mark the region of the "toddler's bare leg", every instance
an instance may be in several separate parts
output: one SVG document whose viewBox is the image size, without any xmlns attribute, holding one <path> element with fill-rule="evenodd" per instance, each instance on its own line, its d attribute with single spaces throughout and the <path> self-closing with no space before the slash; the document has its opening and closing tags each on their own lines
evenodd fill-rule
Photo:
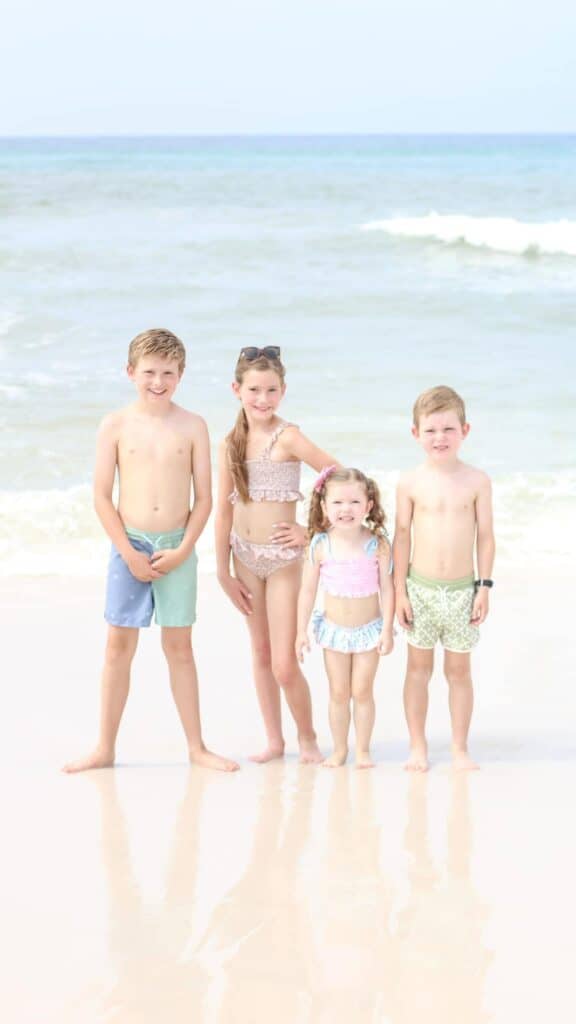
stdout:
<svg viewBox="0 0 576 1024">
<path fill-rule="evenodd" d="M 101 684 L 101 700 L 100 733 L 97 746 L 88 756 L 64 765 L 64 771 L 70 773 L 113 765 L 115 755 L 115 743 L 122 715 L 129 692 L 131 663 L 137 646 L 139 632 L 137 628 L 109 626 Z"/>
<path fill-rule="evenodd" d="M 452 745 L 454 764 L 456 768 L 464 770 L 474 770 L 479 767 L 470 757 L 467 744 L 474 699 L 471 673 L 470 654 L 445 651 L 444 669 L 449 688 L 449 704 L 452 728 Z"/>
<path fill-rule="evenodd" d="M 190 761 L 206 767 L 227 771 L 238 770 L 238 764 L 213 753 L 206 748 L 203 741 L 201 731 L 197 674 L 191 644 L 191 627 L 162 627 L 162 647 L 168 663 L 172 692 L 184 731 L 187 739 Z"/>
<path fill-rule="evenodd" d="M 374 763 L 371 758 L 370 751 L 370 742 L 373 730 L 375 718 L 375 707 L 373 695 L 374 681 L 379 662 L 379 655 L 377 649 L 360 653 L 355 653 L 352 657 L 352 692 L 356 738 L 356 767 L 361 768 L 372 767 Z"/>
<path fill-rule="evenodd" d="M 251 640 L 253 671 L 257 697 L 265 727 L 267 742 L 265 750 L 249 758 L 256 763 L 264 763 L 283 756 L 284 750 L 284 740 L 282 732 L 281 705 L 280 689 L 272 671 L 269 627 L 266 609 L 266 584 L 244 566 L 234 557 L 235 574 L 247 586 L 252 596 L 252 614 L 245 617 Z"/>
<path fill-rule="evenodd" d="M 329 720 L 334 746 L 333 753 L 322 763 L 328 767 L 339 767 L 346 762 L 348 750 L 348 738 L 350 723 L 350 703 L 352 692 L 352 655 L 336 651 L 324 649 L 324 660 L 329 682 L 330 693 L 329 704 Z"/>
<path fill-rule="evenodd" d="M 266 582 L 266 607 L 270 636 L 273 674 L 283 690 L 290 709 L 297 726 L 301 763 L 318 763 L 322 761 L 322 755 L 318 748 L 312 720 L 312 711 L 310 693 L 307 682 L 300 668 L 295 651 L 297 601 L 301 575 L 301 563 L 295 563 L 271 573 Z"/>
<path fill-rule="evenodd" d="M 410 755 L 405 767 L 408 771 L 427 771 L 428 767 L 427 745 L 425 731 L 426 720 L 428 705 L 428 685 L 432 674 L 434 654 L 433 650 L 423 650 L 408 644 L 408 657 L 404 689 L 404 705 L 410 740 Z"/>
</svg>

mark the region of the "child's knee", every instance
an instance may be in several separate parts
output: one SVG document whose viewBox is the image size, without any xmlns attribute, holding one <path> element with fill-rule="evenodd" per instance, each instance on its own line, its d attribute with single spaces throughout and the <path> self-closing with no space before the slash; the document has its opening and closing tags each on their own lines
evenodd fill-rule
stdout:
<svg viewBox="0 0 576 1024">
<path fill-rule="evenodd" d="M 109 631 L 107 639 L 105 655 L 106 661 L 109 663 L 123 662 L 132 659 L 136 649 L 137 641 L 137 632 L 131 629 L 123 629 L 119 627 L 115 627 Z"/>
<path fill-rule="evenodd" d="M 167 661 L 180 663 L 189 662 L 192 658 L 192 651 L 191 640 L 189 635 L 184 636 L 162 635 L 162 648 Z"/>
<path fill-rule="evenodd" d="M 445 677 L 449 687 L 463 687 L 471 684 L 471 678 L 470 671 L 468 666 L 451 666 L 445 668 Z"/>
<path fill-rule="evenodd" d="M 355 703 L 363 704 L 370 702 L 373 698 L 373 686 L 371 681 L 362 680 L 360 681 L 353 681 L 352 686 L 352 696 Z"/>
<path fill-rule="evenodd" d="M 432 676 L 432 668 L 421 666 L 417 667 L 412 667 L 408 668 L 406 676 L 406 681 L 411 684 L 425 688 L 429 683 Z"/>
<path fill-rule="evenodd" d="M 333 703 L 341 705 L 344 704 L 349 704 L 352 694 L 350 684 L 341 683 L 343 684 L 331 684 L 330 689 L 330 698 Z"/>
<path fill-rule="evenodd" d="M 272 657 L 271 665 L 273 674 L 280 686 L 284 689 L 290 689 L 297 681 L 299 674 L 299 669 L 295 654 L 283 653 Z"/>
</svg>

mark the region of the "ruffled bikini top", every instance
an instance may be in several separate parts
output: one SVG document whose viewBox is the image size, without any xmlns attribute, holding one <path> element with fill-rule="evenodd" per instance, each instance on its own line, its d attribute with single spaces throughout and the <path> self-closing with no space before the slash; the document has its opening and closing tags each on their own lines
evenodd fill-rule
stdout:
<svg viewBox="0 0 576 1024">
<path fill-rule="evenodd" d="M 295 425 L 284 421 L 274 431 L 266 447 L 257 459 L 246 460 L 249 496 L 252 501 L 263 501 L 286 502 L 297 501 L 303 499 L 300 489 L 301 461 L 288 461 L 276 462 L 271 459 L 271 451 L 279 436 L 286 427 Z M 239 493 L 235 488 L 229 498 L 232 505 L 239 500 Z"/>
<path fill-rule="evenodd" d="M 325 532 L 314 535 L 311 542 L 309 554 L 310 560 L 314 562 L 314 552 L 319 542 L 325 542 L 326 555 L 320 564 L 320 582 L 324 592 L 332 596 L 357 598 L 367 597 L 379 592 L 378 538 L 374 536 L 369 537 L 364 546 L 363 554 L 356 558 L 341 559 L 335 558 L 332 554 L 329 535 Z"/>
</svg>

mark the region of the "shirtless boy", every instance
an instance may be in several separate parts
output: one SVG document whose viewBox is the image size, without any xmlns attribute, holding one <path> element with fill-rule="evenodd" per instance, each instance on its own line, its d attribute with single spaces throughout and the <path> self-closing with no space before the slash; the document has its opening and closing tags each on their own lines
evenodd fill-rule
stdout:
<svg viewBox="0 0 576 1024">
<path fill-rule="evenodd" d="M 414 405 L 412 433 L 425 451 L 425 463 L 403 475 L 398 483 L 394 556 L 397 618 L 407 632 L 408 658 L 404 692 L 404 703 L 412 750 L 406 768 L 413 771 L 427 771 L 428 761 L 425 728 L 428 700 L 428 684 L 432 674 L 435 645 L 439 640 L 444 648 L 444 672 L 448 683 L 454 765 L 461 770 L 477 768 L 468 753 L 467 740 L 473 705 L 473 692 L 469 654 L 479 639 L 479 627 L 487 616 L 495 547 L 493 531 L 490 480 L 485 473 L 461 462 L 457 454 L 470 429 L 461 397 L 449 387 L 439 385 L 421 394 Z M 477 577 L 474 573 L 474 550 L 476 554 Z"/>
<path fill-rule="evenodd" d="M 197 678 L 191 643 L 191 629 L 196 613 L 196 544 L 211 511 L 211 474 L 208 431 L 204 419 L 174 404 L 172 399 L 185 366 L 185 350 L 181 341 L 168 330 L 156 329 L 143 332 L 130 343 L 127 371 L 136 388 L 136 402 L 103 418 L 98 434 L 94 486 L 95 510 L 112 543 L 108 577 L 105 618 L 109 625 L 101 687 L 100 735 L 96 748 L 86 757 L 65 766 L 67 773 L 113 765 L 116 737 L 129 690 L 131 663 L 136 650 L 140 627 L 149 626 L 154 611 L 156 623 L 161 626 L 162 647 L 167 660 L 173 696 L 187 740 L 191 763 L 232 772 L 238 765 L 207 750 L 201 735 Z M 118 508 L 113 503 L 112 494 L 116 470 L 119 478 Z M 191 484 L 195 493 L 190 510 Z"/>
</svg>

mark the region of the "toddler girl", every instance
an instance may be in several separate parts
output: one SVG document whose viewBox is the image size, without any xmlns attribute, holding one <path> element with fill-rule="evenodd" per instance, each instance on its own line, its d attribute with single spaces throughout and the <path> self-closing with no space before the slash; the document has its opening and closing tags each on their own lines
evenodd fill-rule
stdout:
<svg viewBox="0 0 576 1024">
<path fill-rule="evenodd" d="M 369 747 L 375 716 L 373 686 L 380 655 L 390 654 L 393 646 L 394 593 L 391 577 L 391 551 L 384 527 L 385 518 L 376 484 L 357 469 L 344 469 L 333 466 L 323 470 L 316 482 L 311 500 L 309 518 L 310 547 L 298 603 L 296 651 L 299 661 L 303 660 L 304 649 L 310 650 L 307 629 L 313 610 L 319 580 L 325 593 L 325 612 L 313 614 L 313 631 L 316 640 L 323 648 L 330 689 L 329 719 L 334 743 L 334 753 L 323 763 L 329 766 L 343 766 L 347 757 L 351 698 L 353 703 L 356 738 L 356 763 L 359 768 L 372 767 Z"/>
</svg>

